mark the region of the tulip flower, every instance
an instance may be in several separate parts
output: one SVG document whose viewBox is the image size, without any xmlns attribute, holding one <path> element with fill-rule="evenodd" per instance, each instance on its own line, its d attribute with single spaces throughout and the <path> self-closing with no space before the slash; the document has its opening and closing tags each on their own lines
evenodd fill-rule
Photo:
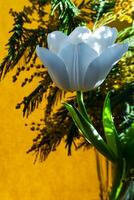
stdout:
<svg viewBox="0 0 134 200">
<path fill-rule="evenodd" d="M 36 49 L 37 54 L 43 63 L 48 69 L 48 71 L 52 79 L 59 88 L 69 91 L 86 91 L 94 89 L 102 84 L 106 78 L 112 68 L 120 59 L 124 55 L 128 49 L 128 45 L 126 42 L 125 44 L 115 43 L 116 38 L 118 33 L 116 28 L 111 28 L 107 26 L 102 26 L 93 32 L 85 27 L 78 27 L 74 29 L 72 33 L 68 36 L 63 33 L 59 31 L 55 31 L 49 34 L 47 38 L 48 45 L 48 49 L 37 46 Z"/>
</svg>

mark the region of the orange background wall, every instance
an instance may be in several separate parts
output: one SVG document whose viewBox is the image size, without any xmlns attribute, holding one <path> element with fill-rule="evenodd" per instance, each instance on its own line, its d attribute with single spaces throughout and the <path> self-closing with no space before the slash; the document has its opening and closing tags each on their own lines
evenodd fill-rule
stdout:
<svg viewBox="0 0 134 200">
<path fill-rule="evenodd" d="M 3 200 L 90 200 L 98 200 L 98 188 L 99 186 L 97 178 L 94 154 L 93 150 L 87 151 L 82 150 L 77 152 L 73 151 L 73 155 L 70 157 L 67 156 L 67 152 L 64 147 L 64 143 L 60 145 L 57 151 L 51 154 L 45 162 L 33 164 L 34 156 L 25 153 L 32 143 L 32 139 L 34 135 L 24 124 L 33 120 L 38 122 L 43 114 L 43 107 L 41 107 L 31 115 L 29 119 L 23 119 L 21 110 L 15 110 L 16 103 L 21 101 L 24 95 L 24 92 L 20 86 L 21 79 L 15 84 L 12 83 L 12 72 L 10 72 L 3 81 L 0 82 L 0 199 Z M 0 62 L 6 53 L 4 45 L 8 42 L 9 35 L 8 31 L 11 29 L 13 21 L 12 18 L 9 14 L 9 9 L 20 10 L 29 2 L 25 0 L 1 0 L 0 5 Z M 28 94 L 30 90 L 35 87 L 34 83 L 25 90 L 25 94 Z"/>
</svg>

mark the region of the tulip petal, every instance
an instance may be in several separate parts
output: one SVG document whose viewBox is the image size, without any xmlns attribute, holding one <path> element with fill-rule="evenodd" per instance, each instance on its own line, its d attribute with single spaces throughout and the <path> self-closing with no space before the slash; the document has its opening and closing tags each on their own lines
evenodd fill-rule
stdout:
<svg viewBox="0 0 134 200">
<path fill-rule="evenodd" d="M 37 46 L 36 48 L 36 52 L 39 57 L 45 66 L 46 65 L 48 67 L 48 71 L 52 79 L 56 84 L 59 88 L 66 90 L 69 90 L 70 87 L 69 86 L 68 74 L 66 68 L 66 67 L 63 61 L 55 54 L 49 51 L 48 49 Z"/>
<path fill-rule="evenodd" d="M 113 45 L 117 37 L 118 32 L 116 28 L 112 28 L 105 26 L 103 26 L 95 30 L 95 32 L 93 32 L 91 37 L 89 38 L 87 43 L 95 50 L 100 54 L 101 52 L 109 46 Z"/>
<path fill-rule="evenodd" d="M 58 53 L 63 43 L 63 42 L 69 37 L 62 32 L 58 31 L 57 31 L 55 31 L 53 32 L 49 34 L 48 33 L 47 41 L 49 50 L 57 54 L 57 51 Z"/>
<path fill-rule="evenodd" d="M 99 76 L 100 70 L 98 70 L 98 66 L 95 65 L 95 66 L 91 63 L 88 67 L 84 77 L 83 86 L 84 89 L 82 90 L 86 91 L 91 90 L 95 88 L 95 84 L 98 82 L 99 78 Z"/>
<path fill-rule="evenodd" d="M 83 81 L 85 72 L 89 64 L 98 56 L 96 52 L 86 44 L 84 43 L 80 43 L 76 45 L 74 44 L 69 44 L 63 48 L 59 54 L 59 56 L 64 62 L 66 66 L 66 68 L 68 72 L 69 79 L 70 85 L 73 91 L 74 90 L 81 90 L 83 86 Z"/>
<path fill-rule="evenodd" d="M 84 84 L 85 88 L 93 89 L 97 87 L 102 84 L 102 83 L 106 78 L 106 77 L 112 68 L 120 59 L 123 55 L 128 49 L 128 45 L 127 43 L 125 44 L 116 44 L 111 46 L 104 50 L 104 52 L 93 61 L 88 67 L 85 75 Z"/>
<path fill-rule="evenodd" d="M 89 38 L 91 35 L 91 31 L 87 28 L 84 26 L 80 26 L 76 28 L 72 31 L 72 33 L 68 36 L 68 40 L 70 43 L 77 44 L 82 42 L 86 42 Z"/>
</svg>

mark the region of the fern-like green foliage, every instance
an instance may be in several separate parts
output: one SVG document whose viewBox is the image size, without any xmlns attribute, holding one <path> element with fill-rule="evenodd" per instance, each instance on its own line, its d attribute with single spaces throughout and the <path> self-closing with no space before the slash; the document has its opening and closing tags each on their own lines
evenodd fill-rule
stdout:
<svg viewBox="0 0 134 200">
<path fill-rule="evenodd" d="M 31 125 L 31 131 L 37 131 L 37 136 L 33 140 L 33 144 L 31 148 L 29 148 L 28 152 L 35 152 L 37 159 L 38 155 L 41 161 L 48 157 L 50 152 L 55 150 L 64 138 L 66 148 L 68 149 L 68 153 L 70 156 L 72 144 L 77 149 L 84 147 L 88 148 L 90 146 L 84 138 L 80 134 L 63 104 L 53 113 L 53 110 L 58 98 L 74 105 L 76 104 L 75 94 L 69 94 L 58 89 L 52 82 L 45 68 L 37 62 L 37 56 L 35 52 L 36 45 L 47 47 L 47 34 L 56 30 L 60 30 L 68 34 L 76 27 L 80 25 L 86 25 L 90 28 L 93 29 L 109 22 L 112 23 L 118 18 L 115 13 L 116 1 L 112 0 L 105 1 L 103 0 L 83 0 L 79 1 L 63 0 L 29 0 L 31 6 L 24 6 L 23 10 L 19 12 L 13 11 L 11 8 L 10 13 L 14 19 L 13 29 L 10 32 L 11 35 L 7 44 L 8 51 L 6 56 L 0 65 L 0 79 L 4 78 L 7 73 L 16 67 L 16 72 L 13 76 L 13 82 L 17 84 L 17 79 L 21 73 L 29 72 L 30 76 L 25 78 L 21 86 L 24 87 L 31 83 L 37 78 L 39 79 L 37 87 L 27 96 L 18 103 L 16 107 L 17 109 L 21 108 L 24 116 L 28 117 L 38 106 L 42 101 L 46 101 L 46 105 L 44 109 L 44 119 L 41 119 L 41 123 L 34 124 L 34 121 Z M 104 133 L 101 124 L 101 116 L 103 101 L 107 92 L 112 89 L 111 100 L 113 113 L 116 120 L 116 125 L 119 129 L 121 133 L 130 126 L 132 114 L 131 112 L 133 104 L 132 99 L 133 84 L 132 69 L 134 62 L 134 44 L 133 40 L 134 36 L 134 27 L 130 23 L 128 27 L 121 30 L 118 37 L 118 42 L 124 42 L 128 41 L 130 45 L 129 51 L 126 55 L 114 68 L 103 85 L 95 91 L 88 92 L 84 93 L 84 99 L 86 107 L 91 116 L 93 123 L 104 139 Z M 129 106 L 126 113 L 126 105 Z M 23 66 L 21 61 L 23 58 Z"/>
</svg>

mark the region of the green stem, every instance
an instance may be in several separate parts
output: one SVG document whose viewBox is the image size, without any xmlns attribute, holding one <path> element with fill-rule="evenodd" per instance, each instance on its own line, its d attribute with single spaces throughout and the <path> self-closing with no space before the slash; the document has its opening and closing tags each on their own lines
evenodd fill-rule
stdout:
<svg viewBox="0 0 134 200">
<path fill-rule="evenodd" d="M 112 188 L 112 190 L 110 194 L 110 200 L 120 200 L 120 195 L 122 191 L 123 184 L 122 180 L 124 179 L 126 172 L 126 164 L 125 160 L 120 160 L 118 163 L 114 164 L 114 178 Z"/>
<path fill-rule="evenodd" d="M 124 169 L 123 177 L 121 182 L 119 186 L 119 190 L 117 198 L 117 200 L 133 200 L 134 198 L 134 185 L 133 178 L 133 174 L 131 174 L 131 171 L 132 167 L 125 162 Z"/>
<path fill-rule="evenodd" d="M 88 114 L 86 109 L 85 106 L 83 98 L 83 92 L 82 91 L 78 91 L 77 94 L 77 101 L 79 108 L 80 111 L 87 120 L 91 123 L 91 121 Z"/>
</svg>

